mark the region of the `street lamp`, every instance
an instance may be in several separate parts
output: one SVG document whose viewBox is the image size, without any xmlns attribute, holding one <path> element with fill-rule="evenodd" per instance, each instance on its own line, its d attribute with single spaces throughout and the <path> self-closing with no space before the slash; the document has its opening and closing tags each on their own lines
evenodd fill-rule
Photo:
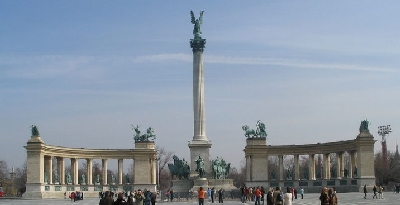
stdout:
<svg viewBox="0 0 400 205">
<path fill-rule="evenodd" d="M 13 166 L 12 169 L 10 173 L 9 172 L 11 179 L 11 184 L 12 182 L 11 186 L 12 192 L 14 189 L 14 181 L 16 174 Z"/>
</svg>

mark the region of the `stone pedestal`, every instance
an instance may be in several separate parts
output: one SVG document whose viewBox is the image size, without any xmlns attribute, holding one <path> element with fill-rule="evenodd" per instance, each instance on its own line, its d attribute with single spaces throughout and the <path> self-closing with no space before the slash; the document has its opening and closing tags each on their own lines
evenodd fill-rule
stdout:
<svg viewBox="0 0 400 205">
<path fill-rule="evenodd" d="M 208 179 L 204 178 L 197 178 L 199 179 L 194 179 L 193 182 L 194 184 L 191 190 L 193 193 L 197 193 L 197 190 L 201 187 L 206 190 L 209 186 L 208 181 Z"/>
<path fill-rule="evenodd" d="M 175 192 L 189 192 L 189 191 L 193 186 L 194 185 L 192 180 L 187 179 L 185 180 L 172 180 L 171 182 L 172 184 L 171 189 Z"/>
<path fill-rule="evenodd" d="M 238 189 L 234 186 L 233 181 L 233 179 L 209 179 L 208 182 L 208 187 L 213 188 L 215 188 L 217 190 L 221 189 L 221 188 L 226 191 L 230 191 L 234 189 Z"/>
<path fill-rule="evenodd" d="M 211 178 L 211 164 L 209 152 L 212 145 L 208 140 L 191 140 L 188 145 L 190 149 L 190 165 L 191 169 L 190 178 L 194 178 L 198 176 L 198 174 L 195 170 L 197 166 L 196 162 L 195 162 L 199 157 L 199 156 L 204 160 L 205 176 L 207 178 Z"/>
</svg>

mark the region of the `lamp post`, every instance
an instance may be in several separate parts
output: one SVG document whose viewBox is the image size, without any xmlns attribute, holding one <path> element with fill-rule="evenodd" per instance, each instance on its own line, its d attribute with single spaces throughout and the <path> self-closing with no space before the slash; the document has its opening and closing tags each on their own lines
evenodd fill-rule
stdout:
<svg viewBox="0 0 400 205">
<path fill-rule="evenodd" d="M 9 172 L 11 179 L 11 187 L 13 193 L 14 190 L 14 181 L 16 174 L 13 166 L 10 173 Z"/>
</svg>

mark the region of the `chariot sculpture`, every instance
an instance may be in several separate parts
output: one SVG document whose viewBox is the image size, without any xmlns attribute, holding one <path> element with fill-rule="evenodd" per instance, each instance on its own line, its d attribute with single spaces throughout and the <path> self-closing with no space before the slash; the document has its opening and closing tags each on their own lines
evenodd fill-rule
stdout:
<svg viewBox="0 0 400 205">
<path fill-rule="evenodd" d="M 265 124 L 258 120 L 256 124 L 256 129 L 250 129 L 248 125 L 246 125 L 242 126 L 243 131 L 245 131 L 245 137 L 250 138 L 266 138 L 267 136 L 266 128 Z"/>
</svg>

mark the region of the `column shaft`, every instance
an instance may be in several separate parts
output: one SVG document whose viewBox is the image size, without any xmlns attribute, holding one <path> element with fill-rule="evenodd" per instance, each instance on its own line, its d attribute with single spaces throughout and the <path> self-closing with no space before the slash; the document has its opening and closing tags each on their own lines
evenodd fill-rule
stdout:
<svg viewBox="0 0 400 205">
<path fill-rule="evenodd" d="M 62 157 L 57 157 L 57 172 L 59 176 L 59 182 L 60 184 L 64 184 L 65 182 L 65 172 L 64 168 L 65 170 L 64 158 Z"/>
<path fill-rule="evenodd" d="M 92 178 L 92 166 L 93 160 L 91 159 L 86 159 L 87 163 L 87 172 L 86 174 L 87 184 L 91 185 L 92 183 L 93 185 Z"/>
<path fill-rule="evenodd" d="M 203 51 L 197 51 L 193 53 L 193 86 L 194 120 L 194 135 L 193 140 L 207 140 L 205 129 L 206 131 L 205 124 L 205 115 L 204 92 L 204 83 L 203 60 Z"/>
<path fill-rule="evenodd" d="M 121 186 L 123 179 L 122 181 L 123 171 L 123 159 L 118 159 L 118 184 L 120 184 Z"/>
<path fill-rule="evenodd" d="M 330 153 L 326 153 L 325 155 L 324 153 L 324 163 L 325 161 L 324 166 L 325 166 L 324 169 L 324 173 L 325 171 L 323 178 L 326 179 L 330 179 Z"/>
<path fill-rule="evenodd" d="M 108 184 L 107 179 L 107 159 L 102 159 L 102 176 L 103 174 L 102 179 L 102 181 L 103 185 L 107 185 Z"/>
<path fill-rule="evenodd" d="M 279 180 L 283 181 L 281 180 L 283 180 L 284 172 L 283 159 L 283 155 L 279 155 L 278 158 L 279 156 Z"/>
<path fill-rule="evenodd" d="M 293 177 L 294 180 L 298 180 L 300 179 L 299 172 L 299 155 L 294 155 L 294 177 L 293 175 L 294 179 Z"/>
<path fill-rule="evenodd" d="M 52 184 L 52 157 L 50 156 L 46 156 L 44 157 L 45 161 L 45 169 L 44 174 L 45 174 L 47 178 L 47 182 L 48 184 Z"/>
<path fill-rule="evenodd" d="M 315 159 L 315 154 L 310 154 L 309 157 L 309 180 L 315 180 L 315 161 L 314 157 Z"/>
</svg>

